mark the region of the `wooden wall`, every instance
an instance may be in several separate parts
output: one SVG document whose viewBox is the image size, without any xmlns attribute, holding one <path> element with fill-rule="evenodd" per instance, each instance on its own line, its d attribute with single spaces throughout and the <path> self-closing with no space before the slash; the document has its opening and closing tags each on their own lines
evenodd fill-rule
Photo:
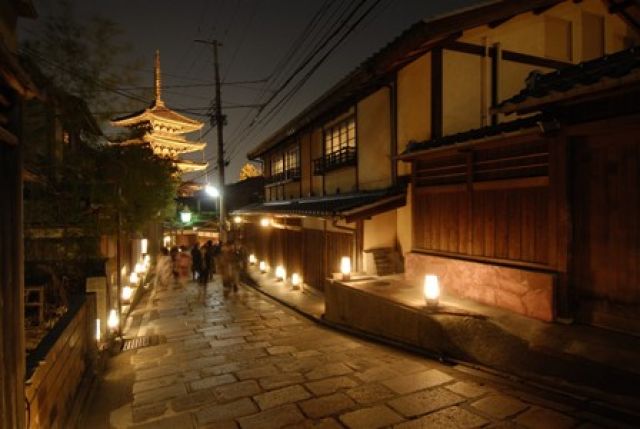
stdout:
<svg viewBox="0 0 640 429">
<path fill-rule="evenodd" d="M 449 153 L 416 162 L 415 181 L 417 185 L 414 210 L 414 249 L 457 254 L 467 256 L 548 265 L 554 265 L 550 258 L 550 195 L 548 175 L 549 152 L 548 143 L 541 141 L 531 141 L 516 145 L 485 147 L 462 153 Z"/>
<path fill-rule="evenodd" d="M 87 295 L 87 299 L 81 305 L 69 323 L 46 354 L 31 376 L 25 390 L 25 397 L 29 404 L 29 427 L 54 429 L 69 427 L 68 417 L 71 413 L 78 387 L 86 371 L 91 364 L 90 357 L 95 346 L 94 334 L 95 330 L 94 325 L 96 316 L 94 295 Z"/>
<path fill-rule="evenodd" d="M 571 275 L 572 283 L 580 308 L 581 318 L 592 323 L 624 330 L 640 330 L 640 139 L 637 127 L 634 131 L 586 138 L 572 142 L 572 153 L 573 179 L 571 185 L 572 207 L 574 221 Z"/>
<path fill-rule="evenodd" d="M 307 284 L 322 290 L 324 283 L 324 279 L 334 272 L 338 272 L 341 256 L 353 256 L 355 248 L 354 238 L 352 234 L 330 231 L 301 228 L 296 220 L 287 220 L 288 225 L 287 229 L 271 227 L 263 228 L 255 223 L 244 224 L 245 245 L 250 253 L 254 253 L 258 260 L 265 260 L 274 270 L 276 265 L 284 264 L 288 275 L 294 272 L 300 273 Z"/>
</svg>

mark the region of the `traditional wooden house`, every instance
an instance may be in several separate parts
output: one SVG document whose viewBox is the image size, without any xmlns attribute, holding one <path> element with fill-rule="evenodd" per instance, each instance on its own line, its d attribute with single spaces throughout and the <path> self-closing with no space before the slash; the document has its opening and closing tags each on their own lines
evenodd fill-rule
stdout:
<svg viewBox="0 0 640 429">
<path fill-rule="evenodd" d="M 0 427 L 24 427 L 25 417 L 24 385 L 25 369 L 25 355 L 23 329 L 24 313 L 24 304 L 22 218 L 22 159 L 23 143 L 21 139 L 21 108 L 23 100 L 33 97 L 37 91 L 32 81 L 18 61 L 17 54 L 16 25 L 19 17 L 35 18 L 36 14 L 31 1 L 26 0 L 3 1 L 0 5 L 0 188 L 2 192 L 0 202 L 0 363 Z"/>
<path fill-rule="evenodd" d="M 533 140 L 520 147 L 490 149 L 480 155 L 467 151 L 444 155 L 440 161 L 415 157 L 416 142 L 441 142 L 470 129 L 494 126 L 498 133 L 518 133 L 527 128 L 550 130 L 556 123 L 532 117 L 515 121 L 490 108 L 517 94 L 532 71 L 549 72 L 626 48 L 637 40 L 635 11 L 623 2 L 542 0 L 524 2 L 496 1 L 420 22 L 366 61 L 295 118 L 248 154 L 249 159 L 262 159 L 267 182 L 264 202 L 235 211 L 248 216 L 247 242 L 257 256 L 272 265 L 283 264 L 289 272 L 301 271 L 307 283 L 321 288 L 326 277 L 338 270 L 341 256 L 351 256 L 357 270 L 373 274 L 385 274 L 402 270 L 401 257 L 409 278 L 417 278 L 438 264 L 456 262 L 457 272 L 442 277 L 446 290 L 549 321 L 556 316 L 556 275 L 548 269 L 564 263 L 557 250 L 562 237 L 550 223 L 547 211 L 560 209 L 542 202 L 546 181 L 529 172 L 550 171 L 544 151 Z M 537 225 L 547 225 L 549 233 L 534 240 L 529 236 Z M 470 194 L 469 176 L 478 179 L 475 194 Z M 514 198 L 505 199 L 504 187 L 513 187 Z M 527 302 L 513 298 L 512 290 L 529 297 Z M 398 160 L 417 159 L 410 165 Z M 468 205 L 477 202 L 473 213 Z"/>
</svg>

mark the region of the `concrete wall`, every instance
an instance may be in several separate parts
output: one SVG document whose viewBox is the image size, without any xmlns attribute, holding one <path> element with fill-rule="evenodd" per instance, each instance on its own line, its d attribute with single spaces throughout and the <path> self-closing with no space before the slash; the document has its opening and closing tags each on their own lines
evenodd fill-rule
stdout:
<svg viewBox="0 0 640 429">
<path fill-rule="evenodd" d="M 391 171 L 391 164 L 390 97 L 390 92 L 388 88 L 383 88 L 367 97 L 358 103 L 356 130 L 358 150 L 358 181 L 360 190 L 368 190 L 385 188 L 391 186 L 392 182 Z"/>
</svg>

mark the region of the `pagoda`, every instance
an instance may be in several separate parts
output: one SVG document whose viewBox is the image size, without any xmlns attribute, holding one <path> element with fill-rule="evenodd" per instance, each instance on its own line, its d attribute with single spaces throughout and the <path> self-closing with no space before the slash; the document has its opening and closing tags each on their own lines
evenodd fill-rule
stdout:
<svg viewBox="0 0 640 429">
<path fill-rule="evenodd" d="M 206 142 L 187 140 L 184 134 L 200 130 L 203 126 L 203 122 L 191 119 L 174 111 L 167 107 L 161 97 L 161 76 L 159 51 L 156 51 L 154 76 L 155 80 L 155 99 L 148 108 L 131 114 L 116 118 L 111 121 L 112 125 L 142 131 L 142 137 L 125 141 L 121 144 L 149 144 L 155 154 L 159 156 L 171 159 L 175 166 L 179 169 L 180 173 L 184 173 L 202 170 L 207 167 L 207 163 L 180 159 L 180 154 L 204 150 Z"/>
</svg>

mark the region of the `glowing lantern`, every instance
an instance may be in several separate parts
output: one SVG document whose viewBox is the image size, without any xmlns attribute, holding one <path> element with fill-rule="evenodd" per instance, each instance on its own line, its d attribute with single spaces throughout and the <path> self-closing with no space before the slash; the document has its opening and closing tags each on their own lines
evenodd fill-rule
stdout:
<svg viewBox="0 0 640 429">
<path fill-rule="evenodd" d="M 424 294 L 425 300 L 427 305 L 433 306 L 438 304 L 440 293 L 439 281 L 437 275 L 429 274 L 425 276 L 424 283 Z"/>
<path fill-rule="evenodd" d="M 145 237 L 145 239 L 142 239 L 140 243 L 141 247 L 141 253 L 143 254 L 147 254 L 148 252 L 148 241 Z"/>
<path fill-rule="evenodd" d="M 130 284 L 136 285 L 139 281 L 139 277 L 138 275 L 135 271 L 130 274 L 129 279 Z"/>
<path fill-rule="evenodd" d="M 351 262 L 349 257 L 346 256 L 341 258 L 340 269 L 340 270 L 342 274 L 342 280 L 348 280 L 350 279 L 351 269 Z"/>
<path fill-rule="evenodd" d="M 143 262 L 139 262 L 137 263 L 136 263 L 134 271 L 135 273 L 140 274 L 144 273 L 146 270 L 145 264 Z"/>
<path fill-rule="evenodd" d="M 248 260 L 249 264 L 251 265 L 255 265 L 257 263 L 257 259 L 255 255 L 256 254 L 250 254 Z"/>
<path fill-rule="evenodd" d="M 122 291 L 121 296 L 123 301 L 128 301 L 131 299 L 132 293 L 132 288 L 129 286 L 124 286 L 122 289 Z"/>
<path fill-rule="evenodd" d="M 299 289 L 302 282 L 302 280 L 298 273 L 293 273 L 291 277 L 291 282 L 293 290 L 294 289 Z"/>
<path fill-rule="evenodd" d="M 108 327 L 113 331 L 117 329 L 119 325 L 119 318 L 117 313 L 115 309 L 111 309 L 109 315 L 107 322 Z"/>
<path fill-rule="evenodd" d="M 261 273 L 266 273 L 267 271 L 267 266 L 265 261 L 260 261 L 259 265 L 259 269 Z"/>
<path fill-rule="evenodd" d="M 275 273 L 276 278 L 283 281 L 286 277 L 286 271 L 282 265 L 278 265 L 276 268 Z"/>
<path fill-rule="evenodd" d="M 270 225 L 270 221 L 269 218 L 262 218 L 260 221 L 260 225 L 263 227 L 268 227 Z"/>
<path fill-rule="evenodd" d="M 180 212 L 180 216 L 181 222 L 185 223 L 190 223 L 192 219 L 192 214 L 188 207 L 186 207 Z"/>
<path fill-rule="evenodd" d="M 242 223 L 242 218 L 239 216 L 235 216 L 233 220 L 234 220 L 234 223 L 238 224 Z"/>
<path fill-rule="evenodd" d="M 96 332 L 95 337 L 97 342 L 100 342 L 101 338 L 101 321 L 100 319 L 96 319 Z"/>
</svg>

